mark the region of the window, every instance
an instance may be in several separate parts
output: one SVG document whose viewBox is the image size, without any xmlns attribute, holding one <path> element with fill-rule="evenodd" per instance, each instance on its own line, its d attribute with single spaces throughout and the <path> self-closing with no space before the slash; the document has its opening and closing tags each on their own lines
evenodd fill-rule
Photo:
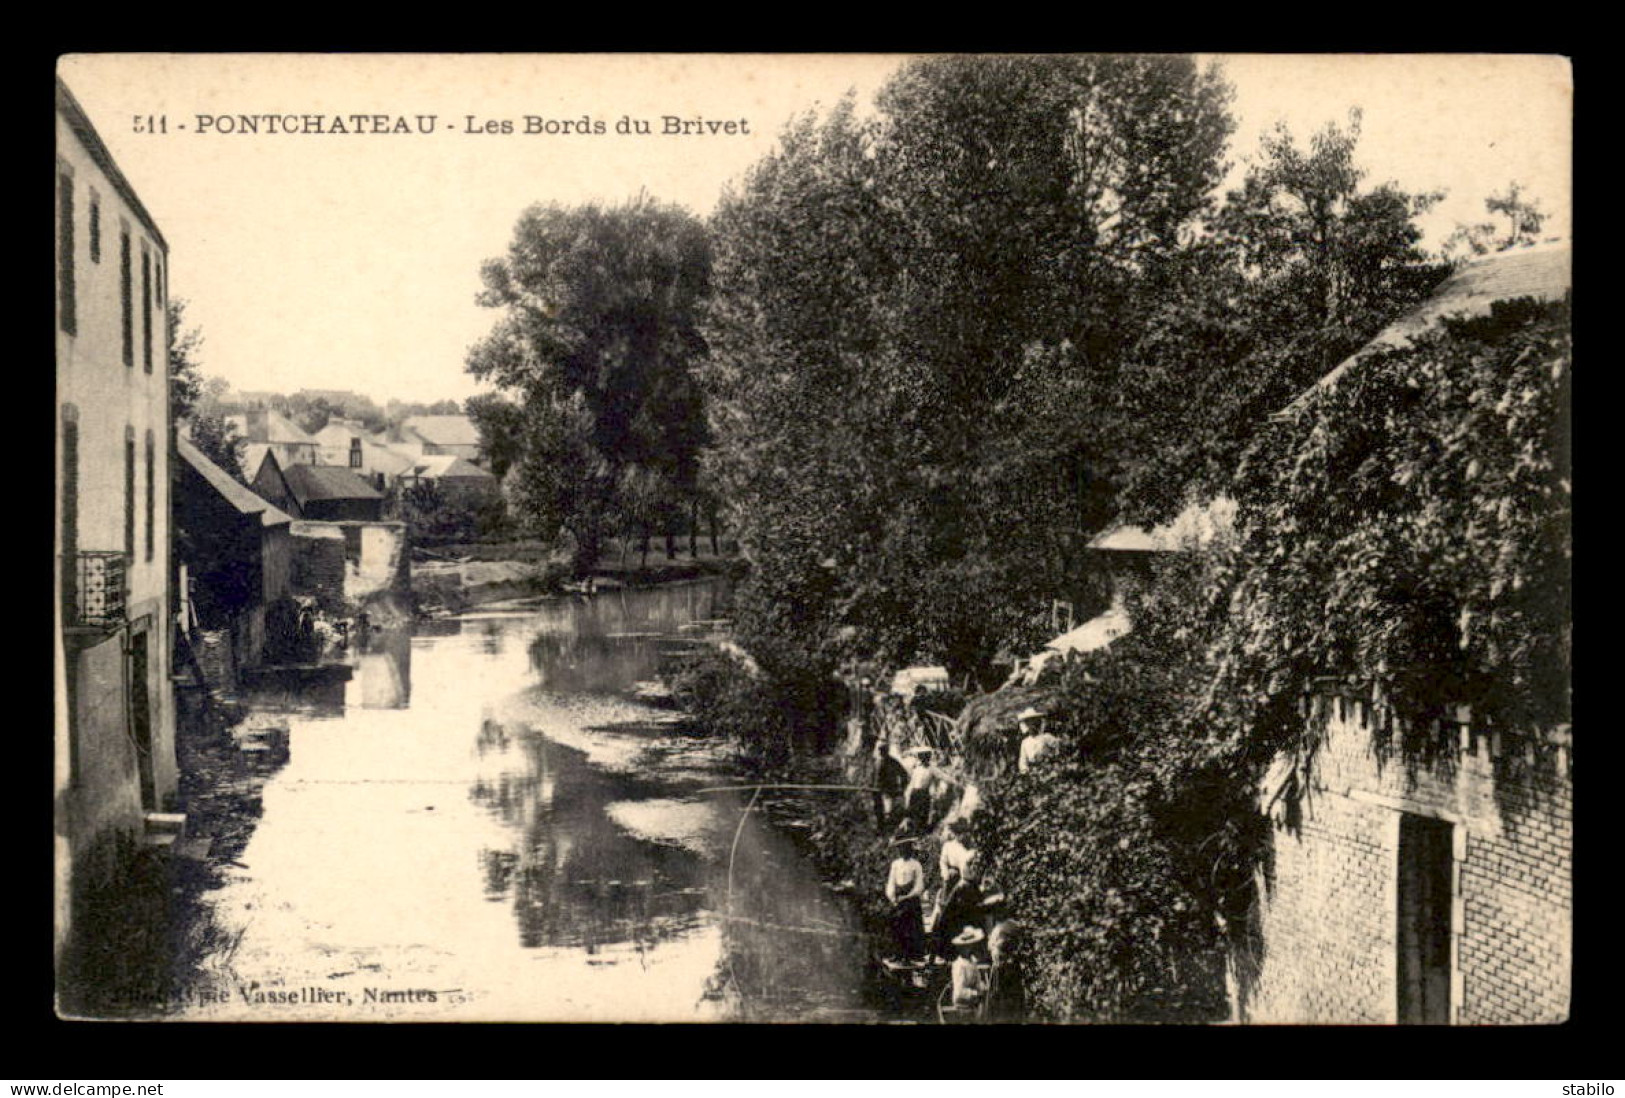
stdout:
<svg viewBox="0 0 1625 1098">
<path fill-rule="evenodd" d="M 76 404 L 66 403 L 61 406 L 61 435 L 62 459 L 60 499 L 60 587 L 62 624 L 77 624 L 79 607 L 77 513 L 78 509 L 79 437 L 79 414 Z M 66 662 L 68 718 L 69 781 L 77 786 L 81 769 L 79 747 L 78 659 L 68 658 Z"/>
<path fill-rule="evenodd" d="M 349 455 L 349 464 L 351 468 L 361 468 L 362 464 L 362 446 L 360 438 L 352 438 Z"/>
<path fill-rule="evenodd" d="M 62 331 L 70 336 L 77 335 L 74 206 L 73 182 L 70 174 L 59 171 L 59 251 L 58 264 L 59 286 L 59 324 Z"/>
<path fill-rule="evenodd" d="M 146 464 L 145 559 L 149 562 L 153 561 L 155 550 L 155 444 L 153 431 L 148 429 L 145 435 L 145 452 Z"/>
<path fill-rule="evenodd" d="M 74 620 L 77 612 L 77 557 L 78 551 L 77 528 L 79 455 L 78 409 L 75 404 L 62 405 L 61 417 L 62 477 L 60 495 L 61 584 L 63 620 L 68 623 Z"/>
<path fill-rule="evenodd" d="M 136 488 L 135 479 L 136 451 L 133 427 L 127 427 L 125 441 L 125 528 L 124 549 L 127 557 L 133 560 L 135 549 Z"/>
<path fill-rule="evenodd" d="M 89 241 L 90 249 L 90 257 L 95 264 L 100 262 L 101 255 L 100 210 L 99 197 L 93 188 L 90 195 Z"/>
<path fill-rule="evenodd" d="M 133 350 L 132 287 L 132 262 L 129 231 L 123 227 L 120 238 L 121 268 L 122 347 L 123 359 L 126 366 L 134 366 Z"/>
<path fill-rule="evenodd" d="M 153 372 L 153 353 L 151 335 L 152 295 L 150 255 L 144 242 L 142 248 L 142 334 L 144 371 L 149 374 Z"/>
</svg>

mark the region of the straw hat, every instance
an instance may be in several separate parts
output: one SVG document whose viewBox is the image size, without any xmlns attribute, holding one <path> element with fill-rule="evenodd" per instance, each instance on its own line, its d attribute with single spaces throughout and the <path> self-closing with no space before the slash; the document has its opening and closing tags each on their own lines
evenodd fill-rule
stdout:
<svg viewBox="0 0 1625 1098">
<path fill-rule="evenodd" d="M 1018 723 L 1023 723 L 1029 720 L 1040 719 L 1045 715 L 1040 711 L 1034 707 L 1029 707 L 1018 715 L 1017 719 Z"/>
<path fill-rule="evenodd" d="M 985 936 L 982 930 L 973 926 L 966 926 L 961 933 L 951 940 L 951 944 L 957 947 L 966 947 L 974 945 L 982 941 Z"/>
</svg>

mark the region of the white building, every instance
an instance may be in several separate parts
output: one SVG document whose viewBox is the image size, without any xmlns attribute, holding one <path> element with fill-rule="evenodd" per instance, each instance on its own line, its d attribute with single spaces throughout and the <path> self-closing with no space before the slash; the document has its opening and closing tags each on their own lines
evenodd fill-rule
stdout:
<svg viewBox="0 0 1625 1098">
<path fill-rule="evenodd" d="M 67 87 L 59 79 L 56 94 L 56 305 L 57 401 L 54 654 L 55 742 L 56 951 L 59 959 L 68 938 L 76 898 L 116 877 L 136 845 L 166 823 L 156 816 L 171 806 L 177 786 L 171 665 L 170 459 L 171 441 L 165 299 L 169 270 L 165 239 Z"/>
</svg>

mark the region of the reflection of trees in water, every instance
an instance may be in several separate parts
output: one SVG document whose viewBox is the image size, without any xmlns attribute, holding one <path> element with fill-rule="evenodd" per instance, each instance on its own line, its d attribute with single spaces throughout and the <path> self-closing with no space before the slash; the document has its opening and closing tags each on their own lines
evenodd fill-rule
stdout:
<svg viewBox="0 0 1625 1098">
<path fill-rule="evenodd" d="M 524 735 L 488 719 L 479 734 L 480 755 L 499 769 L 476 780 L 470 796 L 514 828 L 516 843 L 512 851 L 482 851 L 487 899 L 512 896 L 522 946 L 584 946 L 590 953 L 603 945 L 630 943 L 646 948 L 696 925 L 703 898 L 703 870 L 696 856 L 685 850 L 630 837 L 605 814 L 607 805 L 628 798 L 627 781 L 592 769 L 580 754 L 534 735 Z"/>
<path fill-rule="evenodd" d="M 599 694 L 623 691 L 634 682 L 651 678 L 659 668 L 661 657 L 660 638 L 649 636 L 607 636 L 602 634 L 583 636 L 542 633 L 533 640 L 530 647 L 532 663 L 539 673 L 542 687 L 550 692 Z"/>
<path fill-rule="evenodd" d="M 730 905 L 727 859 L 718 866 L 712 885 L 716 907 L 723 916 L 723 954 L 708 995 L 724 999 L 743 1020 L 771 1021 L 825 1014 L 832 1020 L 852 1020 L 855 1014 L 868 1013 L 861 994 L 868 950 L 858 916 L 826 892 L 787 839 L 755 819 L 744 826 L 734 851 Z"/>
<path fill-rule="evenodd" d="M 541 614 L 539 631 L 530 645 L 530 657 L 546 689 L 553 692 L 603 693 L 624 690 L 633 682 L 649 679 L 658 671 L 666 646 L 681 636 L 680 627 L 692 621 L 714 618 L 725 591 L 721 584 L 701 583 L 638 592 L 612 591 L 587 599 L 571 599 L 552 604 Z"/>
<path fill-rule="evenodd" d="M 476 739 L 476 754 L 483 764 L 470 790 L 470 799 L 498 816 L 504 823 L 524 831 L 536 816 L 539 801 L 544 801 L 544 774 L 538 754 L 527 749 L 523 738 L 512 734 L 501 722 L 486 716 Z"/>
</svg>

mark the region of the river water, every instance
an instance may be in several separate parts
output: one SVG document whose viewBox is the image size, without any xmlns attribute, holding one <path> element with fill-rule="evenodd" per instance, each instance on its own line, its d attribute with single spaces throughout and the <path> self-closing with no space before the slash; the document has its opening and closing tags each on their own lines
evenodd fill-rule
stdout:
<svg viewBox="0 0 1625 1098">
<path fill-rule="evenodd" d="M 704 634 L 691 626 L 723 615 L 727 589 L 715 580 L 466 614 L 371 639 L 351 679 L 319 695 L 260 699 L 250 721 L 286 723 L 289 757 L 263 788 L 263 813 L 250 839 L 202 902 L 217 943 L 179 1016 L 199 1020 L 862 1020 L 863 942 L 848 906 L 826 890 L 791 844 L 747 806 L 749 793 L 711 791 L 731 784 L 725 747 L 681 732 L 673 712 L 647 693 L 663 658 Z"/>
</svg>

